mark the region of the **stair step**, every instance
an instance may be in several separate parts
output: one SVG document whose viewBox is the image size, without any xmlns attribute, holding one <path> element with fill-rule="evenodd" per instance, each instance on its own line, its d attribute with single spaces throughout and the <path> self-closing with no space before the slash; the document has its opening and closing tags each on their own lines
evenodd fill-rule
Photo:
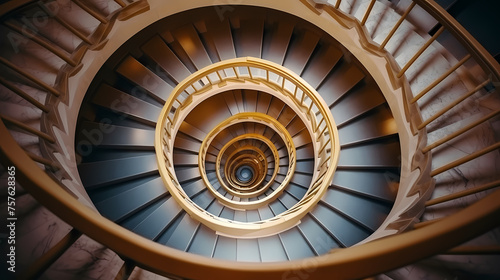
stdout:
<svg viewBox="0 0 500 280">
<path fill-rule="evenodd" d="M 284 66 L 299 75 L 301 75 L 303 70 L 311 56 L 321 36 L 313 32 L 301 31 L 300 34 L 293 34 L 291 38 L 285 59 L 283 65 Z"/>
<path fill-rule="evenodd" d="M 325 44 L 320 45 L 317 51 L 314 52 L 302 74 L 302 78 L 310 84 L 313 88 L 318 88 L 319 86 L 341 58 L 343 54 L 338 48 L 328 43 L 323 43 Z"/>
<path fill-rule="evenodd" d="M 167 195 L 167 191 L 163 183 L 163 180 L 159 177 L 156 178 L 133 188 L 110 197 L 95 204 L 100 213 L 107 217 L 109 219 L 116 222 L 126 217 L 161 198 Z"/>
<path fill-rule="evenodd" d="M 196 30 L 193 25 L 186 25 L 173 31 L 172 34 L 177 42 L 181 45 L 182 48 L 196 68 L 198 70 L 210 65 L 212 62 Z"/>
<path fill-rule="evenodd" d="M 188 247 L 188 252 L 208 257 L 212 257 L 214 250 L 215 244 L 217 237 L 214 231 L 203 225 L 200 225 L 198 228 L 197 232 L 196 232 L 189 248 Z"/>
<path fill-rule="evenodd" d="M 131 56 L 127 56 L 118 67 L 115 71 L 120 74 L 132 82 L 136 85 L 141 87 L 147 91 L 152 97 L 162 104 L 164 104 L 168 97 L 168 95 L 173 91 L 173 87 L 163 80 L 156 74 L 150 70 L 148 68 Z"/>
<path fill-rule="evenodd" d="M 257 15 L 256 18 L 250 19 L 241 19 L 239 28 L 235 29 L 233 32 L 234 40 L 236 49 L 236 53 L 238 57 L 243 57 L 247 56 L 260 58 L 261 56 L 263 37 L 263 31 L 264 23 L 263 19 Z"/>
<path fill-rule="evenodd" d="M 335 238 L 338 243 L 343 247 L 347 247 L 351 246 L 364 239 L 368 237 L 370 233 L 358 225 L 352 222 L 326 206 L 321 203 L 316 206 L 316 208 L 309 213 L 324 229 L 328 230 L 331 236 Z"/>
<path fill-rule="evenodd" d="M 132 179 L 157 173 L 158 169 L 156 161 L 156 155 L 153 154 L 148 156 L 134 157 L 102 161 L 79 164 L 79 172 L 85 187 L 88 188 L 98 187 L 111 184 L 112 183 L 117 183 Z"/>
<path fill-rule="evenodd" d="M 315 254 L 320 255 L 328 253 L 332 249 L 341 247 L 330 234 L 321 227 L 314 219 L 309 216 L 307 216 L 302 219 L 300 224 L 298 226 L 314 250 Z"/>
<path fill-rule="evenodd" d="M 237 261 L 246 262 L 259 262 L 261 261 L 258 243 L 258 239 L 238 239 L 236 240 L 237 246 L 237 255 L 236 259 Z"/>
<path fill-rule="evenodd" d="M 190 75 L 191 73 L 188 68 L 184 65 L 174 53 L 163 40 L 160 36 L 155 36 L 151 39 L 141 47 L 142 51 L 165 71 L 172 77 L 175 82 L 179 83 Z"/>
<path fill-rule="evenodd" d="M 390 139 L 387 141 L 367 144 L 346 148 L 342 148 L 340 152 L 338 166 L 344 168 L 350 167 L 351 168 L 363 168 L 367 167 L 372 168 L 396 168 L 400 166 L 400 148 L 399 141 Z"/>
<path fill-rule="evenodd" d="M 288 260 L 287 255 L 282 243 L 281 238 L 277 235 L 273 235 L 275 236 L 271 236 L 258 239 L 259 250 L 260 252 L 262 262 L 268 262 L 283 261 Z"/>
<path fill-rule="evenodd" d="M 354 64 L 349 64 L 344 61 L 344 62 L 327 76 L 324 81 L 321 85 L 317 90 L 318 92 L 329 106 L 333 104 L 341 97 L 345 94 L 363 79 L 366 75 Z"/>
<path fill-rule="evenodd" d="M 183 211 L 177 203 L 173 198 L 169 198 L 159 207 L 155 211 L 149 215 L 140 223 L 135 227 L 131 230 L 136 233 L 150 239 L 155 240 L 166 228 L 173 221 L 177 215 Z"/>
<path fill-rule="evenodd" d="M 219 235 L 217 239 L 217 241 L 214 252 L 213 257 L 219 259 L 235 261 L 237 258 L 237 248 L 236 239 Z"/>
<path fill-rule="evenodd" d="M 174 150 L 177 149 L 183 150 L 189 152 L 195 153 L 195 154 L 199 153 L 201 145 L 201 143 L 197 141 L 193 141 L 187 138 L 188 137 L 183 138 L 179 137 L 176 137 L 176 139 L 174 143 Z"/>
<path fill-rule="evenodd" d="M 179 224 L 177 225 L 175 230 L 166 243 L 167 246 L 184 251 L 187 250 L 193 238 L 200 223 L 193 219 L 189 215 L 185 214 Z"/>
<path fill-rule="evenodd" d="M 345 146 L 350 144 L 361 143 L 375 139 L 397 134 L 398 132 L 396 123 L 389 109 L 384 106 L 379 106 L 370 112 L 338 129 L 339 138 L 341 146 Z"/>
<path fill-rule="evenodd" d="M 122 114 L 133 119 L 144 123 L 153 127 L 155 126 L 161 112 L 161 108 L 121 91 L 106 84 L 102 84 L 92 101 L 93 103 L 106 108 L 117 114 Z"/>
<path fill-rule="evenodd" d="M 357 87 L 343 98 L 331 108 L 332 115 L 338 127 L 340 127 L 357 118 L 377 107 L 382 105 L 386 102 L 383 96 L 380 91 L 373 87 L 369 85 L 365 85 L 363 86 Z"/>
<path fill-rule="evenodd" d="M 287 51 L 288 45 L 290 41 L 294 27 L 293 24 L 286 21 L 280 21 L 275 23 L 272 29 L 265 35 L 264 40 L 264 44 L 263 49 L 262 58 L 276 63 L 282 65 Z"/>
<path fill-rule="evenodd" d="M 371 231 L 375 231 L 380 226 L 387 216 L 391 208 L 385 204 L 363 197 L 339 190 L 329 189 L 328 190 L 321 200 L 331 207 L 336 209 L 365 227 Z"/>
<path fill-rule="evenodd" d="M 332 187 L 340 189 L 382 201 L 389 202 L 394 202 L 397 191 L 399 178 L 399 174 L 391 173 L 389 171 L 379 170 L 381 171 L 373 170 L 337 170 L 333 178 Z"/>
<path fill-rule="evenodd" d="M 94 142 L 97 146 L 114 149 L 125 149 L 150 150 L 154 149 L 154 139 L 155 131 L 151 130 L 139 129 L 130 127 L 118 126 L 101 122 L 100 123 L 87 121 L 82 123 L 78 138 L 83 139 L 87 139 L 92 142 Z"/>
<path fill-rule="evenodd" d="M 314 252 L 307 243 L 304 237 L 296 227 L 291 229 L 284 232 L 279 235 L 285 248 L 287 255 L 290 260 L 300 259 L 315 256 Z"/>
<path fill-rule="evenodd" d="M 221 21 L 216 20 L 212 21 L 207 21 L 207 27 L 208 33 L 214 44 L 217 50 L 220 59 L 223 60 L 231 59 L 236 57 L 236 52 L 234 46 L 234 42 L 232 36 L 229 20 L 227 18 Z"/>
</svg>

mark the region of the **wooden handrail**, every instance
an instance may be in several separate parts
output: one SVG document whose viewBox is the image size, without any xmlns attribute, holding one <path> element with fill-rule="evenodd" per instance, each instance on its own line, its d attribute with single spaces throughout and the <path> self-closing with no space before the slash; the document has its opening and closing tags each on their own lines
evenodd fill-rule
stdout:
<svg viewBox="0 0 500 280">
<path fill-rule="evenodd" d="M 11 117 L 3 115 L 0 115 L 0 119 L 2 119 L 7 122 L 29 133 L 39 137 L 47 141 L 52 144 L 55 143 L 55 139 L 51 136 L 37 129 L 35 129 L 27 125 L 22 122 L 15 119 Z"/>
<path fill-rule="evenodd" d="M 32 264 L 29 267 L 26 271 L 24 271 L 19 279 L 36 279 L 41 276 L 46 269 L 53 263 L 68 249 L 79 239 L 82 234 L 81 232 L 73 228 L 69 233 L 64 236 L 58 243 L 51 248 Z"/>
<path fill-rule="evenodd" d="M 430 39 L 426 41 L 426 42 L 414 55 L 404 66 L 397 75 L 398 78 L 402 77 L 402 76 L 408 69 L 422 54 L 437 38 L 444 30 L 444 27 L 441 27 Z"/>
<path fill-rule="evenodd" d="M 434 18 L 442 25 L 461 43 L 483 68 L 487 74 L 490 73 L 495 77 L 496 82 L 500 81 L 500 65 L 486 49 L 454 18 L 442 7 L 434 1 L 430 0 L 412 0 L 415 2 L 430 15 Z"/>
<path fill-rule="evenodd" d="M 414 97 L 411 101 L 411 103 L 415 103 L 419 99 L 428 92 L 435 87 L 447 77 L 465 63 L 471 56 L 472 55 L 468 54 L 458 62 L 451 68 L 444 73 L 432 83 L 427 86 L 427 87 Z"/>
<path fill-rule="evenodd" d="M 1 138 L 0 153 L 1 160 L 17 167 L 19 181 L 38 201 L 43 201 L 47 208 L 56 213 L 65 221 L 72 224 L 91 238 L 105 245 L 123 257 L 135 260 L 138 266 L 166 276 L 173 274 L 192 279 L 279 279 L 286 273 L 302 266 L 306 260 L 272 263 L 239 263 L 235 266 L 233 262 L 218 260 L 191 254 L 163 246 L 129 231 L 124 230 L 118 225 L 108 220 L 82 204 L 68 193 L 60 190 L 59 186 L 42 170 L 35 165 L 20 148 L 8 132 L 4 124 L 0 121 L 0 134 L 6 136 Z M 350 248 L 337 251 L 333 254 L 324 255 L 310 260 L 315 265 L 309 276 L 319 279 L 326 279 L 334 274 L 340 278 L 361 278 L 376 274 L 405 265 L 440 252 L 444 252 L 496 226 L 500 212 L 500 191 L 496 191 L 489 196 L 461 211 L 423 228 Z"/>
<path fill-rule="evenodd" d="M 240 279 L 253 279 L 257 277 L 268 279 L 279 277 L 301 264 L 302 262 L 279 263 L 273 266 L 266 264 L 242 264 L 235 267 L 223 261 L 213 260 L 180 252 L 166 248 L 158 248 L 157 244 L 129 232 L 125 232 L 116 225 L 92 212 L 66 193 L 60 191 L 59 187 L 23 153 L 0 120 L 0 130 L 2 136 L 0 156 L 4 162 L 10 162 L 19 166 L 20 172 L 19 180 L 25 183 L 27 189 L 38 199 L 46 204 L 48 208 L 60 214 L 62 219 L 88 232 L 90 237 L 108 246 L 116 252 L 135 259 L 140 255 L 139 265 L 161 274 L 172 273 L 192 278 L 211 277 L 218 279 L 231 279 L 236 276 Z M 481 201 L 456 214 L 417 230 L 352 248 L 317 258 L 314 262 L 316 269 L 310 274 L 319 277 L 327 277 L 333 273 L 339 276 L 359 278 L 401 266 L 445 250 L 494 227 L 497 223 L 500 207 L 497 203 L 500 199 L 500 190 Z M 462 35 L 465 30 L 448 15 L 440 11 L 433 1 L 418 0 L 419 5 L 426 10 L 429 9 L 447 19 L 439 21 L 458 38 L 465 41 L 464 45 L 469 49 L 478 62 L 492 73 L 495 81 L 499 81 L 500 71 L 498 65 L 470 34 Z M 169 272 L 165 271 L 164 261 L 169 260 Z M 196 265 L 199 269 L 195 271 L 189 270 L 190 265 Z M 34 2 L 20 0 L 24 4 Z M 340 0 L 337 0 L 336 7 L 340 6 Z M 355 268 L 364 267 L 363 272 Z M 456 236 L 457 231 L 464 232 Z M 229 272 L 236 273 L 228 276 Z M 9 139 L 4 139 L 4 135 Z"/>
<path fill-rule="evenodd" d="M 361 25 L 365 25 L 366 22 L 373 8 L 376 1 L 377 0 L 371 0 L 371 2 L 369 4 L 361 21 Z"/>
<path fill-rule="evenodd" d="M 467 98 L 471 96 L 475 93 L 480 90 L 488 84 L 490 83 L 490 80 L 487 80 L 477 86 L 473 89 L 472 89 L 462 96 L 444 107 L 432 116 L 430 117 L 425 121 L 421 123 L 418 127 L 420 129 L 424 128 L 426 126 L 431 122 L 443 115 L 458 104 L 465 100 Z"/>
<path fill-rule="evenodd" d="M 432 149 L 433 149 L 443 144 L 460 135 L 486 121 L 496 116 L 496 115 L 500 114 L 500 110 L 497 110 L 492 112 L 485 116 L 469 124 L 439 140 L 423 148 L 421 152 L 426 153 Z"/>
<path fill-rule="evenodd" d="M 460 165 L 472 160 L 497 149 L 500 149 L 500 142 L 498 142 L 488 147 L 482 149 L 466 156 L 452 162 L 434 170 L 432 170 L 430 176 L 432 177 L 437 175 L 443 172 Z"/>
<path fill-rule="evenodd" d="M 473 194 L 481 192 L 500 186 L 500 180 L 497 180 L 480 186 L 468 189 L 458 192 L 447 195 L 427 201 L 425 204 L 426 207 L 434 205 L 452 200 L 463 197 Z"/>
<path fill-rule="evenodd" d="M 402 24 L 416 4 L 415 2 L 412 2 L 394 26 L 384 40 L 379 47 L 379 51 L 380 50 L 384 49 L 386 45 L 395 33 L 401 24 Z"/>
</svg>

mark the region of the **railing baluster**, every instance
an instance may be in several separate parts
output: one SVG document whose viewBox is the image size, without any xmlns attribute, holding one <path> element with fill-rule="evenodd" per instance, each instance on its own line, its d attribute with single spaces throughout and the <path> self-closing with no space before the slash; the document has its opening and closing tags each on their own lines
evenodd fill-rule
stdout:
<svg viewBox="0 0 500 280">
<path fill-rule="evenodd" d="M 88 44 L 91 45 L 92 43 L 88 37 L 84 34 L 78 30 L 66 21 L 56 14 L 52 13 L 43 2 L 39 1 L 38 4 L 48 15 L 53 18 L 60 24 L 71 32 L 78 37 L 83 41 Z"/>
<path fill-rule="evenodd" d="M 430 176 L 432 177 L 457 166 L 472 160 L 483 155 L 500 148 L 500 142 L 497 142 L 497 143 L 464 157 L 454 161 L 441 167 L 431 171 Z"/>
<path fill-rule="evenodd" d="M 330 137 L 321 148 L 318 153 L 319 154 L 323 153 L 322 152 L 330 142 L 331 140 L 331 139 Z"/>
<path fill-rule="evenodd" d="M 402 76 L 408 69 L 420 56 L 437 38 L 444 30 L 444 29 L 443 25 L 419 50 L 406 64 L 400 71 L 397 75 L 398 78 L 402 77 Z"/>
<path fill-rule="evenodd" d="M 489 245 L 477 246 L 466 245 L 457 247 L 443 253 L 439 253 L 442 255 L 500 255 L 500 246 L 496 245 Z"/>
<path fill-rule="evenodd" d="M 413 226 L 414 229 L 418 229 L 434 223 L 439 221 L 443 219 L 444 218 L 438 218 L 430 220 L 419 222 L 420 223 L 415 223 Z"/>
<path fill-rule="evenodd" d="M 49 108 L 43 104 L 41 103 L 30 95 L 25 92 L 17 87 L 12 83 L 10 81 L 3 79 L 5 78 L 0 77 L 0 84 L 4 85 L 4 86 L 18 95 L 33 105 L 41 110 L 45 113 L 49 113 Z"/>
<path fill-rule="evenodd" d="M 493 118 L 494 117 L 499 114 L 500 114 L 500 110 L 495 111 L 489 114 L 476 121 L 472 122 L 472 123 L 445 137 L 429 145 L 423 149 L 422 150 L 423 153 L 427 153 L 430 150 L 446 142 L 447 142 L 456 137 L 473 128 L 489 119 Z"/>
<path fill-rule="evenodd" d="M 452 73 L 465 63 L 471 56 L 472 55 L 468 54 L 466 56 L 451 68 L 446 72 L 444 73 L 437 79 L 423 90 L 411 100 L 411 103 L 415 103 L 417 101 L 424 95 L 436 86 Z"/>
<path fill-rule="evenodd" d="M 251 70 L 249 66 L 247 66 L 247 68 L 250 78 L 253 79 L 253 74 L 252 76 Z"/>
<path fill-rule="evenodd" d="M 366 22 L 371 12 L 376 1 L 377 0 L 371 0 L 371 1 L 362 19 L 361 24 L 361 25 L 365 25 Z"/>
<path fill-rule="evenodd" d="M 489 79 L 487 80 L 468 92 L 464 95 L 453 102 L 449 104 L 434 115 L 428 119 L 418 126 L 418 129 L 421 129 L 426 126 L 431 122 L 441 116 L 448 111 L 461 102 L 481 89 L 491 82 Z"/>
<path fill-rule="evenodd" d="M 235 73 L 237 79 L 239 79 L 240 78 L 237 70 L 236 67 L 232 67 Z"/>
<path fill-rule="evenodd" d="M 386 45 L 395 33 L 396 31 L 409 14 L 416 4 L 415 2 L 412 2 L 409 6 L 405 12 L 398 21 L 387 36 L 383 42 L 379 47 L 379 50 L 382 50 Z"/>
<path fill-rule="evenodd" d="M 108 23 L 108 20 L 98 13 L 93 9 L 90 7 L 89 7 L 84 3 L 83 3 L 79 0 L 72 0 L 73 2 L 86 12 L 99 21 L 104 24 Z"/>
<path fill-rule="evenodd" d="M 33 31 L 30 30 L 29 33 L 26 28 L 25 30 L 18 26 L 10 22 L 4 22 L 4 25 L 28 39 L 29 39 L 53 53 L 57 56 L 62 59 L 69 64 L 74 67 L 78 64 L 70 58 L 65 52 L 57 48 L 53 45 L 49 43 L 45 40 L 41 38 L 38 34 Z"/>
<path fill-rule="evenodd" d="M 19 279 L 38 279 L 45 271 L 52 264 L 68 249 L 75 243 L 82 234 L 78 231 L 76 229 L 72 229 L 69 233 L 60 240 L 55 246 L 50 249 L 43 255 L 38 259 L 23 273 Z"/>
<path fill-rule="evenodd" d="M 307 109 L 307 114 L 309 114 L 314 104 L 314 103 L 312 100 L 311 103 L 309 106 L 308 111 Z"/>
<path fill-rule="evenodd" d="M 480 186 L 464 190 L 459 192 L 453 193 L 437 198 L 430 200 L 428 200 L 425 204 L 426 207 L 449 201 L 452 200 L 463 197 L 473 194 L 481 192 L 500 186 L 500 180 L 498 180 Z"/>
<path fill-rule="evenodd" d="M 53 144 L 56 141 L 51 136 L 38 130 L 31 127 L 19 121 L 7 116 L 0 115 L 0 118 L 9 123 L 18 127 L 23 130 L 24 130 L 41 138 Z"/>
<path fill-rule="evenodd" d="M 58 170 L 60 168 L 54 164 L 54 163 L 47 159 L 39 156 L 28 151 L 26 151 L 26 154 L 33 160 L 46 166 L 48 166 L 52 169 L 54 170 Z"/>
<path fill-rule="evenodd" d="M 114 2 L 115 2 L 122 7 L 122 8 L 127 6 L 128 5 L 124 2 L 122 1 L 124 0 L 114 0 Z"/>
<path fill-rule="evenodd" d="M 337 0 L 336 5 L 335 3 L 335 8 L 338 9 L 341 3 L 341 0 Z"/>
<path fill-rule="evenodd" d="M 115 280 L 128 280 L 131 275 L 135 267 L 135 265 L 132 261 L 126 260 L 125 260 L 122 266 L 119 271 L 115 277 Z"/>
<path fill-rule="evenodd" d="M 323 117 L 317 125 L 314 131 L 314 133 L 316 133 L 320 127 L 322 123 L 323 123 L 325 119 Z"/>
<path fill-rule="evenodd" d="M 0 62 L 13 70 L 23 76 L 27 78 L 33 82 L 51 93 L 56 96 L 60 96 L 60 93 L 52 87 L 48 85 L 47 84 L 31 74 L 23 70 L 14 64 L 2 57 L 0 57 Z"/>
</svg>

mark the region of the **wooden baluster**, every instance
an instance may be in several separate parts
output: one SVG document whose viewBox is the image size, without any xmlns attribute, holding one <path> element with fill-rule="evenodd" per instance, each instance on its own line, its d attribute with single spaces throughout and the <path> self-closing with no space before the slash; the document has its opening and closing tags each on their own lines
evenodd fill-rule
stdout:
<svg viewBox="0 0 500 280">
<path fill-rule="evenodd" d="M 336 5 L 335 3 L 335 8 L 338 9 L 339 9 L 340 3 L 341 5 L 341 0 L 337 0 Z"/>
<path fill-rule="evenodd" d="M 37 155 L 32 153 L 28 151 L 25 151 L 28 156 L 34 161 L 42 164 L 49 167 L 53 170 L 58 170 L 59 168 L 56 164 L 48 159 Z"/>
<path fill-rule="evenodd" d="M 475 121 L 470 124 L 447 136 L 429 145 L 423 149 L 422 150 L 423 153 L 426 153 L 432 149 L 440 145 L 449 141 L 454 138 L 475 127 L 489 119 L 490 119 L 500 114 L 500 110 L 497 110 L 485 116 L 480 119 Z"/>
<path fill-rule="evenodd" d="M 478 246 L 466 245 L 461 245 L 463 246 L 456 247 L 452 249 L 440 254 L 447 255 L 500 255 L 500 246 L 496 245 L 482 245 Z"/>
<path fill-rule="evenodd" d="M 51 93 L 56 96 L 60 96 L 60 93 L 52 87 L 48 85 L 44 82 L 38 78 L 27 72 L 23 70 L 19 67 L 2 57 L 0 57 L 0 63 L 1 63 L 10 68 L 21 75 L 25 77 L 33 82 Z"/>
<path fill-rule="evenodd" d="M 486 80 L 486 81 L 479 85 L 475 88 L 471 90 L 464 95 L 448 105 L 442 109 L 434 115 L 419 125 L 418 129 L 421 129 L 437 118 L 442 115 L 461 102 L 484 87 L 492 81 L 490 80 Z"/>
<path fill-rule="evenodd" d="M 86 37 L 88 36 L 84 34 L 78 30 L 65 20 L 60 17 L 56 14 L 52 13 L 43 2 L 39 1 L 38 4 L 50 17 L 55 19 L 56 21 L 83 41 L 91 46 L 92 42 Z"/>
<path fill-rule="evenodd" d="M 411 103 L 414 103 L 433 88 L 436 86 L 452 73 L 465 63 L 471 56 L 470 54 L 467 54 L 463 59 L 456 64 L 446 72 L 444 73 L 437 79 L 423 90 L 411 100 Z"/>
<path fill-rule="evenodd" d="M 387 36 L 383 42 L 379 47 L 379 50 L 382 50 L 395 33 L 396 31 L 409 14 L 416 4 L 415 2 L 412 2 L 409 6 L 405 12 L 398 21 Z"/>
<path fill-rule="evenodd" d="M 367 9 L 362 19 L 361 24 L 361 25 L 365 25 L 366 22 L 369 16 L 369 15 L 371 12 L 376 1 L 377 0 L 371 0 L 370 4 L 369 4 Z"/>
<path fill-rule="evenodd" d="M 58 47 L 44 39 L 39 35 L 35 32 L 31 30 L 29 31 L 20 27 L 15 24 L 7 21 L 3 23 L 9 28 L 18 33 L 26 38 L 31 40 L 50 51 L 60 58 L 62 59 L 70 65 L 74 67 L 78 64 L 70 58 L 67 54 Z"/>
<path fill-rule="evenodd" d="M 441 167 L 431 171 L 430 176 L 432 177 L 437 175 L 443 172 L 455 167 L 472 160 L 490 152 L 500 148 L 500 142 L 497 142 L 497 143 L 478 151 L 454 161 Z"/>
<path fill-rule="evenodd" d="M 402 77 L 402 76 L 408 69 L 420 56 L 437 38 L 444 30 L 444 28 L 443 26 L 432 36 L 406 64 L 397 75 L 398 78 Z"/>
<path fill-rule="evenodd" d="M 132 261 L 128 260 L 125 260 L 122 266 L 119 271 L 115 277 L 115 280 L 128 280 L 131 275 L 135 267 L 135 265 Z"/>
<path fill-rule="evenodd" d="M 498 180 L 476 187 L 467 189 L 459 192 L 453 193 L 437 198 L 430 200 L 428 200 L 425 204 L 426 207 L 449 201 L 452 200 L 481 192 L 500 186 L 500 180 Z"/>
<path fill-rule="evenodd" d="M 20 89 L 11 82 L 1 77 L 0 78 L 0 84 L 4 85 L 4 86 L 18 95 L 33 105 L 41 110 L 45 113 L 49 113 L 49 108 L 43 104 L 41 103 L 33 97 L 22 90 Z"/>
<path fill-rule="evenodd" d="M 50 249 L 43 255 L 38 259 L 23 273 L 19 279 L 38 279 L 44 272 L 52 264 L 68 249 L 75 243 L 81 235 L 81 233 L 75 229 L 72 229 L 69 233 L 60 240 L 55 246 Z"/>
<path fill-rule="evenodd" d="M 83 3 L 79 0 L 73 0 L 73 2 L 86 12 L 99 21 L 104 24 L 108 23 L 108 20 L 104 17 L 98 13 L 92 8 Z"/>
<path fill-rule="evenodd" d="M 9 123 L 21 129 L 39 137 L 51 143 L 55 143 L 55 140 L 49 135 L 31 127 L 21 122 L 10 117 L 1 115 L 0 118 Z"/>
<path fill-rule="evenodd" d="M 122 0 L 114 0 L 115 2 L 123 8 L 127 6 L 127 4 Z"/>
</svg>

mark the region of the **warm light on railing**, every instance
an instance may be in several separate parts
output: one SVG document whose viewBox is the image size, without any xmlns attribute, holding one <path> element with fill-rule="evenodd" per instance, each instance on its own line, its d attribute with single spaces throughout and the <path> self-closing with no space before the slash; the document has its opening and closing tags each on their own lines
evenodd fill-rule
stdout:
<svg viewBox="0 0 500 280">
<path fill-rule="evenodd" d="M 271 62 L 256 58 L 247 57 L 227 60 L 206 67 L 196 72 L 177 85 L 164 106 L 157 125 L 155 144 L 160 172 L 169 191 L 182 207 L 194 218 L 215 230 L 229 235 L 254 236 L 261 236 L 266 235 L 284 230 L 294 225 L 319 201 L 331 182 L 338 160 L 339 145 L 337 129 L 330 112 L 325 103 L 315 90 L 298 76 L 282 66 Z M 305 122 L 309 124 L 311 136 L 317 140 L 313 142 L 315 158 L 315 172 L 310 187 L 303 198 L 297 204 L 286 211 L 268 220 L 250 223 L 245 223 L 227 220 L 213 215 L 193 203 L 184 193 L 181 186 L 177 181 L 173 167 L 173 148 L 174 138 L 187 110 L 194 100 L 198 102 L 203 99 L 202 95 L 217 87 L 222 87 L 231 82 L 245 82 L 258 83 L 271 89 L 282 98 L 289 100 L 297 109 L 297 113 L 305 118 Z M 265 202 L 234 202 L 224 197 L 213 188 L 204 174 L 205 166 L 204 160 L 199 161 L 199 167 L 206 186 L 224 204 L 234 207 L 250 207 L 245 205 L 259 205 Z M 289 159 L 289 168 L 285 179 L 279 189 L 277 194 L 287 186 L 295 168 L 295 150 L 291 136 L 283 136 L 283 141 L 288 145 Z M 272 124 L 277 127 L 282 125 L 268 116 L 263 117 L 267 125 Z M 208 146 L 204 140 L 200 152 L 200 156 L 206 153 Z M 259 121 L 257 117 L 258 113 L 249 113 L 245 117 Z M 217 130 L 223 129 L 219 126 Z"/>
</svg>

